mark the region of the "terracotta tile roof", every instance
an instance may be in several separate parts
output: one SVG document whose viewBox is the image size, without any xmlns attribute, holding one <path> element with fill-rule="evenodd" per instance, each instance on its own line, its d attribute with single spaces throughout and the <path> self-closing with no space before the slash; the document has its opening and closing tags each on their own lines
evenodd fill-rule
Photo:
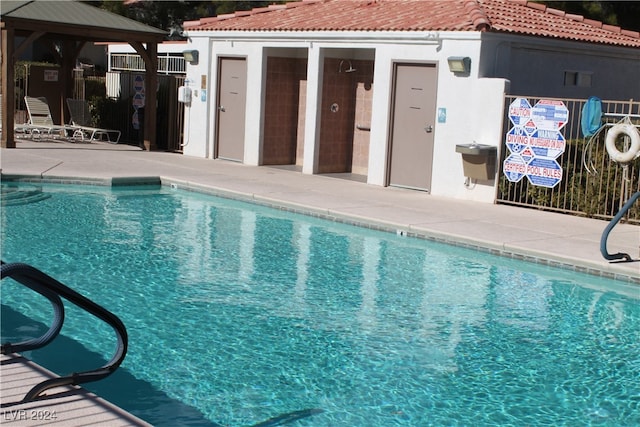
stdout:
<svg viewBox="0 0 640 427">
<path fill-rule="evenodd" d="M 482 0 L 483 7 L 490 19 L 492 31 L 513 33 L 606 44 L 619 45 L 633 47 L 640 47 L 640 32 L 624 30 L 619 27 L 608 25 L 601 22 L 585 18 L 579 15 L 572 15 L 560 10 L 549 8 L 541 4 L 524 1 L 510 1 Z"/>
<path fill-rule="evenodd" d="M 640 33 L 619 28 L 524 0 L 303 0 L 219 16 L 184 22 L 184 28 L 188 31 L 364 31 L 485 31 L 510 33 L 632 47 L 640 47 Z"/>
</svg>

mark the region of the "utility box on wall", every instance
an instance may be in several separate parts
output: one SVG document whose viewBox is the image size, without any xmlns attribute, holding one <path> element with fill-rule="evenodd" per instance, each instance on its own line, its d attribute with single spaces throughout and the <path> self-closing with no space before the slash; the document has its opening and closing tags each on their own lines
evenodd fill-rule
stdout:
<svg viewBox="0 0 640 427">
<path fill-rule="evenodd" d="M 464 176 L 473 179 L 486 181 L 494 178 L 496 171 L 497 147 L 483 144 L 460 144 L 456 145 L 456 152 L 461 153 L 462 155 Z"/>
</svg>

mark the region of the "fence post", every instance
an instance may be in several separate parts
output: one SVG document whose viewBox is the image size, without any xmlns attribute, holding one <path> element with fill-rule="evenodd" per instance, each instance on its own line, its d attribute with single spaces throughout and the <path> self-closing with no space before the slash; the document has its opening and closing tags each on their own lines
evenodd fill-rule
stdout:
<svg viewBox="0 0 640 427">
<path fill-rule="evenodd" d="M 85 100 L 85 83 L 84 74 L 83 70 L 73 69 L 74 77 L 74 84 L 73 97 L 74 99 Z"/>
</svg>

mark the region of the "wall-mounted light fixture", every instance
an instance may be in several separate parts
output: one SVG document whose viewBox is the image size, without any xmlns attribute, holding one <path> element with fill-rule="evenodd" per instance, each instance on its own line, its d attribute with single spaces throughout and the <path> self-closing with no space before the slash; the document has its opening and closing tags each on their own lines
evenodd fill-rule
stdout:
<svg viewBox="0 0 640 427">
<path fill-rule="evenodd" d="M 182 52 L 184 59 L 192 65 L 196 65 L 198 64 L 198 60 L 199 54 L 198 50 L 186 50 Z"/>
<path fill-rule="evenodd" d="M 468 57 L 448 57 L 448 65 L 451 72 L 455 73 L 466 74 L 470 74 L 471 64 L 471 59 Z"/>
</svg>

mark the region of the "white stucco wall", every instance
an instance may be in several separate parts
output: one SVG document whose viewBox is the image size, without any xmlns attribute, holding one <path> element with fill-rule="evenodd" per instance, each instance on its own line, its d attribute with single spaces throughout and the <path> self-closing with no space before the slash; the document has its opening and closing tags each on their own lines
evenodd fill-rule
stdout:
<svg viewBox="0 0 640 427">
<path fill-rule="evenodd" d="M 195 66 L 187 65 L 187 79 L 198 87 L 204 74 L 207 78 L 207 99 L 203 102 L 200 96 L 195 96 L 191 106 L 185 113 L 185 137 L 189 142 L 184 148 L 184 155 L 212 158 L 215 135 L 217 65 L 219 57 L 242 57 L 247 59 L 247 89 L 244 152 L 244 164 L 259 165 L 260 159 L 262 123 L 262 109 L 264 105 L 265 49 L 306 49 L 308 62 L 303 173 L 314 173 L 317 162 L 318 110 L 323 58 L 326 51 L 367 49 L 375 52 L 372 113 L 369 154 L 368 183 L 374 185 L 386 185 L 389 123 L 394 62 L 435 63 L 438 71 L 437 108 L 446 108 L 447 118 L 445 123 L 438 123 L 434 117 L 434 159 L 431 194 L 488 202 L 493 202 L 495 195 L 494 182 L 485 182 L 465 187 L 460 154 L 455 152 L 455 144 L 475 142 L 499 146 L 501 142 L 503 97 L 506 83 L 505 79 L 478 79 L 478 67 L 481 48 L 479 34 L 466 32 L 433 33 L 357 34 L 318 33 L 314 34 L 261 34 L 259 39 L 242 39 L 237 32 L 226 34 L 201 32 L 190 34 L 191 42 L 187 49 L 199 49 L 201 62 Z M 471 73 L 467 76 L 457 76 L 448 70 L 447 56 L 467 56 L 471 58 Z"/>
<path fill-rule="evenodd" d="M 374 80 L 374 94 L 370 148 L 368 184 L 385 185 L 387 162 L 390 106 L 391 102 L 392 71 L 394 62 L 436 62 L 438 71 L 437 109 L 446 108 L 446 122 L 440 124 L 435 117 L 433 165 L 431 194 L 493 203 L 495 196 L 494 182 L 481 182 L 466 186 L 460 154 L 455 152 L 456 144 L 476 142 L 500 147 L 501 142 L 503 101 L 506 83 L 505 79 L 477 79 L 480 48 L 479 35 L 472 33 L 441 33 L 442 43 L 428 45 L 400 44 L 382 45 L 376 49 Z M 469 76 L 460 76 L 449 71 L 447 61 L 448 56 L 471 57 L 471 71 Z"/>
<path fill-rule="evenodd" d="M 318 46 L 311 45 L 309 49 L 308 63 L 307 66 L 308 71 L 307 78 L 307 90 L 305 114 L 304 156 L 303 161 L 302 172 L 309 174 L 315 173 L 319 155 L 319 145 L 315 142 L 319 140 L 320 128 L 318 124 L 320 119 L 318 110 L 320 107 L 320 98 L 322 83 L 322 74 L 311 71 L 322 69 L 323 55 L 323 50 Z"/>
<path fill-rule="evenodd" d="M 443 83 L 449 86 L 443 90 L 445 99 L 437 105 L 447 108 L 447 123 L 437 123 L 437 136 L 434 157 L 432 194 L 469 200 L 488 202 L 494 202 L 496 189 L 493 181 L 472 181 L 466 184 L 463 170 L 462 155 L 456 151 L 456 145 L 474 143 L 496 146 L 499 151 L 504 138 L 502 134 L 502 122 L 504 103 L 503 97 L 508 85 L 507 80 L 479 78 L 463 82 L 451 81 Z M 499 169 L 496 161 L 496 176 Z"/>
<path fill-rule="evenodd" d="M 212 157 L 212 150 L 208 135 L 211 131 L 211 122 L 209 118 L 209 112 L 212 105 L 210 100 L 215 97 L 211 88 L 216 86 L 211 84 L 213 78 L 211 74 L 216 69 L 210 65 L 212 59 L 209 39 L 204 38 L 194 38 L 185 50 L 199 50 L 199 60 L 197 65 L 187 64 L 187 78 L 185 82 L 193 90 L 192 103 L 185 106 L 184 119 L 184 139 L 183 154 L 190 156 L 208 158 Z M 203 75 L 205 83 L 206 92 L 203 97 Z"/>
</svg>

